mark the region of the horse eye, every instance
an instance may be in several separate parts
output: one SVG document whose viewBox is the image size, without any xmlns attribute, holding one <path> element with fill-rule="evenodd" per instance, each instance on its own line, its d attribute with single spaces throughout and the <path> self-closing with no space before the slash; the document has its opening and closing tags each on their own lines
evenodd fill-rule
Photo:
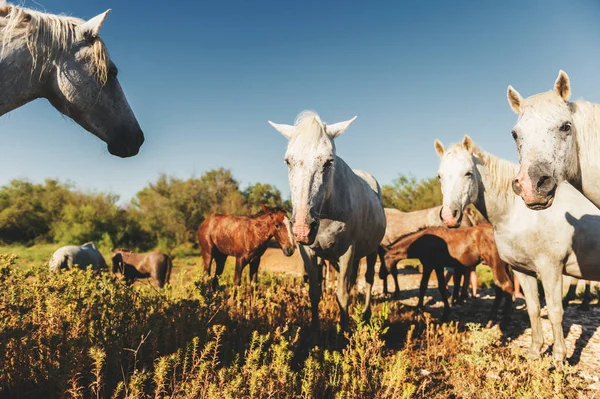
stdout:
<svg viewBox="0 0 600 399">
<path fill-rule="evenodd" d="M 567 132 L 569 132 L 571 129 L 571 124 L 570 122 L 566 122 L 560 127 L 560 131 Z"/>
<path fill-rule="evenodd" d="M 511 133 L 514 140 L 518 139 L 517 138 L 517 133 L 513 130 Z"/>
<path fill-rule="evenodd" d="M 285 158 L 284 163 L 289 166 L 290 164 L 289 160 L 287 158 L 286 160 Z"/>
<path fill-rule="evenodd" d="M 440 181 L 441 179 L 441 175 L 439 174 L 438 173 L 437 177 Z"/>
<path fill-rule="evenodd" d="M 333 167 L 333 160 L 329 160 L 327 161 L 326 161 L 323 167 L 325 168 L 323 169 L 329 169 L 332 165 Z"/>
<path fill-rule="evenodd" d="M 465 176 L 467 177 L 471 177 L 472 176 L 472 172 L 470 171 L 466 173 Z"/>
<path fill-rule="evenodd" d="M 275 226 L 277 229 L 281 228 L 281 224 L 277 223 L 276 222 Z"/>
</svg>

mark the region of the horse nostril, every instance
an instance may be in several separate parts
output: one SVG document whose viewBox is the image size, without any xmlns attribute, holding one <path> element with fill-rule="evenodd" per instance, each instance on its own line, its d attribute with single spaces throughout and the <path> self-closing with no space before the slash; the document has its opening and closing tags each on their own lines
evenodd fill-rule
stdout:
<svg viewBox="0 0 600 399">
<path fill-rule="evenodd" d="M 452 213 L 453 218 L 457 218 L 459 211 L 456 209 L 457 210 L 453 210 Z"/>
<path fill-rule="evenodd" d="M 518 178 L 515 178 L 512 183 L 512 188 L 516 195 L 520 195 L 522 190 L 520 183 Z"/>
<path fill-rule="evenodd" d="M 537 187 L 538 189 L 542 187 L 545 183 L 551 179 L 551 177 L 549 176 L 543 176 L 538 180 L 537 185 Z"/>
</svg>

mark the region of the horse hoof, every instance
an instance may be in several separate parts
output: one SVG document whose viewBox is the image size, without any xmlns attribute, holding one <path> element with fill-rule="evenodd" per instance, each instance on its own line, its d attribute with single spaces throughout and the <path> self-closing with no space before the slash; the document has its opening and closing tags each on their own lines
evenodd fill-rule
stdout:
<svg viewBox="0 0 600 399">
<path fill-rule="evenodd" d="M 539 352 L 532 349 L 529 349 L 527 353 L 527 357 L 532 360 L 537 360 L 541 359 L 541 356 Z"/>
</svg>

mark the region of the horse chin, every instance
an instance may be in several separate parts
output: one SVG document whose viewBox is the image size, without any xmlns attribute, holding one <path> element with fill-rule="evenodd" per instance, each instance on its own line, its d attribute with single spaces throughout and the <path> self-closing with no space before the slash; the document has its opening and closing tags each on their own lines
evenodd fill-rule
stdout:
<svg viewBox="0 0 600 399">
<path fill-rule="evenodd" d="M 293 255 L 295 250 L 296 249 L 292 246 L 288 246 L 290 247 L 285 247 L 283 250 L 284 255 L 287 257 L 289 257 Z"/>
<path fill-rule="evenodd" d="M 538 211 L 547 209 L 552 206 L 555 196 L 553 195 L 551 196 L 546 198 L 545 201 L 539 201 L 531 202 L 529 203 L 525 202 L 526 205 L 529 209 Z"/>
</svg>

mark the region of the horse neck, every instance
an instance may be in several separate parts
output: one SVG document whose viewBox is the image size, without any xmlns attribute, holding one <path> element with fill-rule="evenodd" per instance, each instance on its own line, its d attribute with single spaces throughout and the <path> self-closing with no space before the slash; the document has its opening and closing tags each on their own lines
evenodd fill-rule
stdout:
<svg viewBox="0 0 600 399">
<path fill-rule="evenodd" d="M 582 180 L 593 181 L 597 181 L 600 175 L 584 176 L 587 174 L 593 173 L 598 171 L 597 162 L 599 156 L 600 140 L 600 104 L 596 104 L 585 101 L 579 101 L 574 103 L 576 104 L 576 111 L 574 114 L 574 120 L 576 127 L 577 163 L 570 167 L 577 170 L 571 172 L 572 178 L 568 181 L 581 191 L 582 187 Z"/>
<path fill-rule="evenodd" d="M 34 64 L 33 59 L 24 41 L 15 39 L 16 40 L 6 45 L 0 58 L 0 69 L 4 78 L 0 80 L 0 116 L 5 114 L 31 101 L 44 96 L 44 87 L 47 80 L 48 74 L 43 74 L 37 69 L 33 68 Z M 0 44 L 3 38 L 0 33 Z"/>
<path fill-rule="evenodd" d="M 336 161 L 333 182 L 328 195 L 324 200 L 320 213 L 324 218 L 336 220 L 345 220 L 343 216 L 345 211 L 350 208 L 342 205 L 350 201 L 352 182 L 348 179 L 360 179 L 345 162 L 341 158 L 336 155 Z"/>
<path fill-rule="evenodd" d="M 253 235 L 256 241 L 256 246 L 261 246 L 273 237 L 275 228 L 274 224 L 271 220 L 270 215 L 265 214 L 254 217 L 251 224 L 252 228 L 254 234 Z"/>
<path fill-rule="evenodd" d="M 500 223 L 510 216 L 511 211 L 514 207 L 517 196 L 512 189 L 512 183 L 513 177 L 518 173 L 518 165 L 496 157 L 490 154 L 485 154 L 486 160 L 484 163 L 479 158 L 475 158 L 477 169 L 480 177 L 478 191 L 478 197 L 475 203 L 476 207 L 489 222 L 493 225 Z"/>
</svg>

